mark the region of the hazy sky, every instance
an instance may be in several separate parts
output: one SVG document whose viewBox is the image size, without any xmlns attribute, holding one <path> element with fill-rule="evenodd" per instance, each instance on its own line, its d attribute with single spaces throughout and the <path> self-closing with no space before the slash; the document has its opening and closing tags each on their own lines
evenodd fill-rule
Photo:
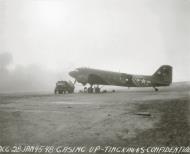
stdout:
<svg viewBox="0 0 190 154">
<path fill-rule="evenodd" d="M 190 0 L 0 0 L 0 53 L 7 52 L 11 53 L 13 58 L 13 66 L 20 65 L 26 66 L 31 64 L 35 64 L 54 71 L 67 70 L 82 66 L 91 67 L 136 74 L 153 74 L 160 65 L 167 64 L 172 65 L 174 69 L 174 81 L 179 81 L 190 80 Z"/>
</svg>

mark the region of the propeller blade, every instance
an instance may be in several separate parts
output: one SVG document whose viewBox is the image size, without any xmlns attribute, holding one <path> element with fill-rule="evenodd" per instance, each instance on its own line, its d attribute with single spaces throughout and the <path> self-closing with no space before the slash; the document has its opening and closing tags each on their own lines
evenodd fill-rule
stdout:
<svg viewBox="0 0 190 154">
<path fill-rule="evenodd" d="M 74 86 L 76 83 L 76 79 L 74 82 Z"/>
</svg>

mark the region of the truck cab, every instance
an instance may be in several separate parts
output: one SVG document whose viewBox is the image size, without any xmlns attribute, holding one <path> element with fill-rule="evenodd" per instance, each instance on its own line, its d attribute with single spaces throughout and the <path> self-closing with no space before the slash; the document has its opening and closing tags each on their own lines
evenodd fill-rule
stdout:
<svg viewBox="0 0 190 154">
<path fill-rule="evenodd" d="M 74 92 L 74 88 L 75 88 L 73 83 L 70 81 L 57 81 L 56 86 L 54 92 L 55 94 L 72 93 Z"/>
</svg>

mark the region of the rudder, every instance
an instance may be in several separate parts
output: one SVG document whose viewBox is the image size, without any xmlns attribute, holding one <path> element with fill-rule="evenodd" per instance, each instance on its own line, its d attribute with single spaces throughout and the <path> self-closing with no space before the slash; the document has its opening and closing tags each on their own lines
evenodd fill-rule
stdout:
<svg viewBox="0 0 190 154">
<path fill-rule="evenodd" d="M 153 75 L 153 79 L 155 84 L 157 85 L 157 84 L 161 86 L 166 86 L 171 84 L 172 82 L 172 67 L 169 65 L 162 65 Z"/>
</svg>

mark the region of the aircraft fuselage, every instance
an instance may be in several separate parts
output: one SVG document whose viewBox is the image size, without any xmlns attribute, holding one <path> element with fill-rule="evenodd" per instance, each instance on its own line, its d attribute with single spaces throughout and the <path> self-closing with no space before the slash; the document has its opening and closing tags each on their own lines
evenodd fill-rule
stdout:
<svg viewBox="0 0 190 154">
<path fill-rule="evenodd" d="M 101 70 L 97 69 L 87 68 L 78 68 L 75 70 L 68 73 L 80 83 L 81 83 L 84 85 L 88 83 L 91 85 L 112 85 L 116 86 L 135 87 L 151 87 L 166 86 L 170 85 L 172 77 L 171 79 L 172 67 L 168 65 L 163 65 L 163 66 L 159 68 L 159 69 L 155 74 L 151 75 L 135 75 L 123 73 L 108 71 Z"/>
</svg>

